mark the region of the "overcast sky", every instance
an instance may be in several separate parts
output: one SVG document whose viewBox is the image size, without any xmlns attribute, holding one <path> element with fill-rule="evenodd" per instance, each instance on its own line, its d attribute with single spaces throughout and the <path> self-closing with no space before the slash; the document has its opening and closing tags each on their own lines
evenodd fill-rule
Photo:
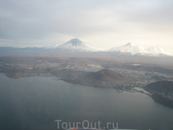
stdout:
<svg viewBox="0 0 173 130">
<path fill-rule="evenodd" d="M 78 38 L 90 46 L 107 49 L 113 47 L 123 45 L 130 42 L 136 45 L 141 45 L 145 47 L 154 46 L 159 46 L 173 52 L 173 0 L 0 0 L 0 46 L 26 47 L 27 46 L 47 46 L 55 44 L 62 44 L 74 38 Z"/>
</svg>

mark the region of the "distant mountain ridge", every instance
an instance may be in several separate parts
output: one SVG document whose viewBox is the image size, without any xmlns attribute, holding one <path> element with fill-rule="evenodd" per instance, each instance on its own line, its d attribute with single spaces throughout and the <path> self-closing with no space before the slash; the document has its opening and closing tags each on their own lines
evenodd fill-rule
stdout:
<svg viewBox="0 0 173 130">
<path fill-rule="evenodd" d="M 135 55 L 142 55 L 153 56 L 166 55 L 170 55 L 170 53 L 161 48 L 157 47 L 144 48 L 143 46 L 135 46 L 134 44 L 128 43 L 122 46 L 116 47 L 115 47 L 109 50 L 109 52 L 112 52 L 121 53 Z"/>
<path fill-rule="evenodd" d="M 74 39 L 72 39 L 65 43 L 60 45 L 56 44 L 50 46 L 36 47 L 17 48 L 9 47 L 0 47 L 0 50 L 4 51 L 9 50 L 23 50 L 21 49 L 28 50 L 40 50 L 38 49 L 46 50 L 51 49 L 55 50 L 55 49 L 60 51 L 64 51 L 81 52 L 102 52 L 116 54 L 120 55 L 124 55 L 141 56 L 153 56 L 151 57 L 160 56 L 173 56 L 170 53 L 161 48 L 157 47 L 144 48 L 143 46 L 137 46 L 133 44 L 129 43 L 126 44 L 122 46 L 112 48 L 108 50 L 102 50 L 91 47 L 86 44 L 80 40 L 76 38 Z"/>
<path fill-rule="evenodd" d="M 115 47 L 111 49 L 110 48 L 110 52 L 116 52 L 125 53 L 129 53 L 133 55 L 135 54 L 142 53 L 146 53 L 146 49 L 145 51 L 144 47 L 140 46 L 136 46 L 130 43 L 128 43 L 122 46 L 116 47 Z"/>
<path fill-rule="evenodd" d="M 105 51 L 101 51 L 101 50 L 90 47 L 84 43 L 80 40 L 76 38 L 75 39 L 71 39 L 71 40 L 61 45 L 55 47 L 55 48 L 60 49 L 72 51 L 85 52 L 102 52 L 117 53 L 124 54 L 135 55 L 152 56 L 157 56 L 170 55 L 170 53 L 161 48 L 157 47 L 144 48 L 143 46 L 135 46 L 134 44 L 128 43 L 122 46 L 116 47 L 110 49 Z"/>
</svg>

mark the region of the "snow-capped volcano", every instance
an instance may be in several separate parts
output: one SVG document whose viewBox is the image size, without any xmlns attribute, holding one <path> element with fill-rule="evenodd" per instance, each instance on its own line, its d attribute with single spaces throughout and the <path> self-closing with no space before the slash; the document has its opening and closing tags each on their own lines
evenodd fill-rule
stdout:
<svg viewBox="0 0 173 130">
<path fill-rule="evenodd" d="M 133 55 L 140 53 L 146 53 L 146 51 L 144 47 L 140 46 L 136 46 L 130 43 L 125 44 L 127 45 L 116 47 L 110 50 L 112 52 L 128 53 L 129 53 Z"/>
<path fill-rule="evenodd" d="M 90 52 L 99 51 L 97 49 L 87 46 L 86 44 L 79 40 L 80 39 L 74 38 L 76 39 L 71 39 L 71 40 L 63 44 L 58 46 L 57 48 L 60 49 L 68 50 L 72 51 L 85 52 Z"/>
<path fill-rule="evenodd" d="M 133 44 L 129 43 L 126 44 L 122 46 L 112 48 L 112 49 L 107 50 L 103 50 L 91 47 L 90 47 L 84 43 L 80 40 L 76 38 L 74 39 L 72 39 L 65 43 L 61 45 L 55 44 L 51 46 L 46 46 L 42 48 L 47 49 L 57 49 L 66 51 L 83 52 L 107 52 L 123 54 L 137 55 L 149 56 L 173 56 L 170 53 L 161 48 L 157 47 L 144 48 L 143 46 L 137 46 Z"/>
<path fill-rule="evenodd" d="M 128 43 L 123 46 L 115 47 L 112 49 L 110 49 L 110 52 L 114 52 L 127 54 L 136 55 L 144 55 L 153 56 L 166 55 L 170 55 L 170 53 L 161 48 L 157 47 L 143 48 L 145 47 L 139 46 L 135 46 L 134 44 Z"/>
</svg>

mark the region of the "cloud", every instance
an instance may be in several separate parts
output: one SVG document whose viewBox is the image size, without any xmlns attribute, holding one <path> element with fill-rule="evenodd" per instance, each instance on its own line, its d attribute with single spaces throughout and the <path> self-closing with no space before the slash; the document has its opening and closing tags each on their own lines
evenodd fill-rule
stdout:
<svg viewBox="0 0 173 130">
<path fill-rule="evenodd" d="M 90 0 L 85 1 L 79 0 L 55 0 L 14 0 L 6 0 L 4 1 L 0 1 L 0 44 L 1 46 L 5 44 L 9 45 L 18 46 L 39 46 L 49 44 L 53 44 L 57 43 L 61 44 L 67 41 L 72 38 L 76 37 L 80 38 L 85 41 L 89 41 L 88 42 L 91 46 L 93 43 L 95 47 L 105 47 L 109 48 L 115 45 L 115 43 L 124 44 L 127 42 L 130 42 L 146 44 L 154 44 L 158 43 L 161 45 L 165 44 L 164 39 L 169 44 L 173 42 L 172 36 L 173 24 L 173 0 L 167 0 L 166 1 L 160 0 L 144 0 L 146 1 L 140 0 Z"/>
</svg>

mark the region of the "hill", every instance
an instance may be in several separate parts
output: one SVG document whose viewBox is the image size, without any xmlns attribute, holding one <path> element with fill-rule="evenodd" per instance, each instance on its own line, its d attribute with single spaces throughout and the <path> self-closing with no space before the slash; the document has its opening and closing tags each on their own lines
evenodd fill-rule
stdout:
<svg viewBox="0 0 173 130">
<path fill-rule="evenodd" d="M 173 109 L 173 95 L 172 97 L 173 89 L 173 81 L 157 81 L 159 82 L 152 83 L 146 86 L 145 87 L 144 89 L 153 93 L 151 97 L 156 101 L 160 103 L 169 107 L 172 107 Z"/>
<path fill-rule="evenodd" d="M 97 72 L 93 72 L 89 73 L 87 77 L 92 80 L 99 82 L 114 82 L 119 81 L 117 82 L 124 81 L 128 78 L 127 77 L 112 70 L 108 69 L 104 69 L 102 70 L 101 70 Z"/>
<path fill-rule="evenodd" d="M 149 85 L 145 86 L 145 90 L 149 91 L 153 91 L 159 93 L 164 93 L 162 92 L 166 93 L 173 92 L 173 81 L 159 81 L 154 83 L 148 84 Z"/>
</svg>

